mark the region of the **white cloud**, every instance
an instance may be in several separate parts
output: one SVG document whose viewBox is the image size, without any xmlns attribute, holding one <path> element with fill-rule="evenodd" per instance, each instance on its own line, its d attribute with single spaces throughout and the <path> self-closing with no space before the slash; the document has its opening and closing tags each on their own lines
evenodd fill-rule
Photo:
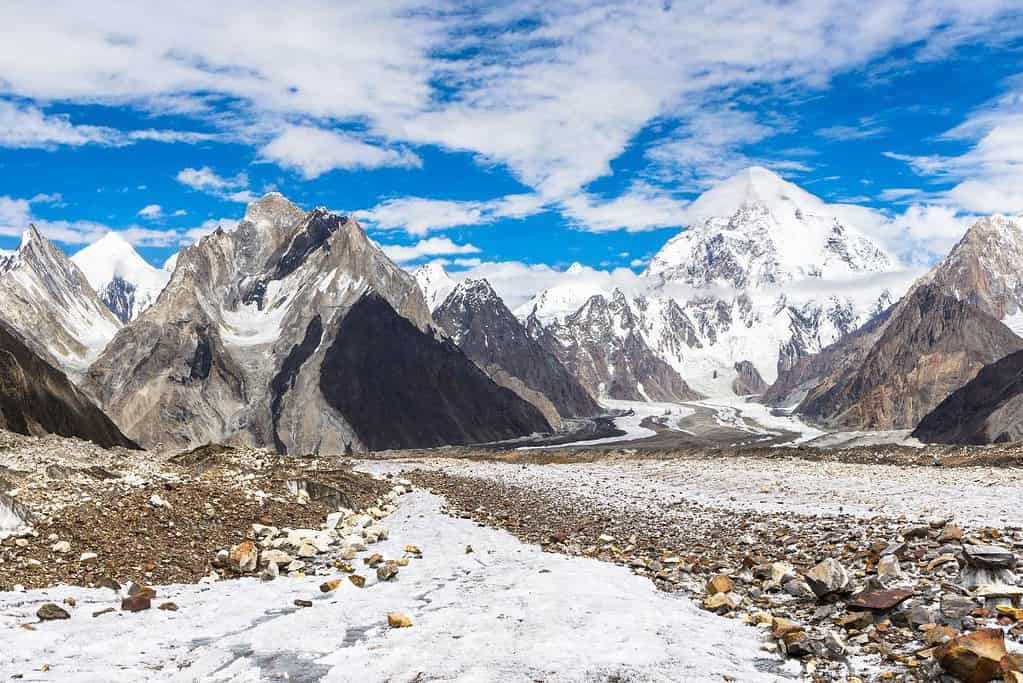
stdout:
<svg viewBox="0 0 1023 683">
<path fill-rule="evenodd" d="M 704 108 L 728 116 L 719 104 L 750 85 L 762 93 L 823 88 L 835 74 L 863 64 L 897 46 L 920 46 L 919 55 L 928 59 L 964 43 L 1013 37 L 1020 30 L 1000 16 L 1017 4 L 1009 0 L 962 3 L 933 0 L 856 3 L 849 0 L 799 0 L 788 3 L 722 0 L 692 12 L 688 4 L 654 0 L 470 5 L 403 0 L 357 3 L 294 2 L 285 15 L 272 3 L 233 1 L 152 6 L 66 0 L 44 4 L 15 0 L 0 25 L 0 72 L 9 95 L 34 100 L 130 105 L 152 113 L 171 113 L 198 118 L 261 148 L 283 122 L 312 122 L 321 127 L 361 125 L 385 145 L 370 153 L 362 136 L 337 151 L 331 167 L 394 162 L 397 143 L 436 144 L 503 164 L 546 199 L 564 199 L 610 171 L 610 164 L 651 121 L 694 121 Z M 64 128 L 48 134 L 53 144 L 75 144 L 109 134 L 103 130 Z M 292 149 L 279 154 L 282 161 L 310 174 L 322 172 L 313 159 Z M 208 140 L 203 133 L 139 133 L 137 139 Z M 758 131 L 753 128 L 738 136 L 737 148 Z M 724 161 L 742 149 L 723 149 Z"/>
<path fill-rule="evenodd" d="M 872 117 L 863 117 L 854 125 L 836 125 L 819 128 L 814 132 L 817 136 L 834 141 L 854 141 L 876 137 L 885 133 L 889 129 Z"/>
<path fill-rule="evenodd" d="M 160 204 L 149 204 L 138 211 L 136 215 L 151 220 L 157 220 L 163 217 L 163 210 Z"/>
<path fill-rule="evenodd" d="M 222 229 L 227 232 L 233 231 L 237 227 L 239 220 L 235 218 L 219 218 L 217 219 L 209 219 L 195 227 L 178 230 L 179 239 L 180 245 L 189 245 L 195 243 L 203 237 L 212 233 L 218 229 Z"/>
<path fill-rule="evenodd" d="M 104 127 L 81 125 L 73 125 L 68 116 L 54 115 L 47 115 L 36 106 L 0 100 L 0 146 L 12 148 L 51 148 L 64 145 L 77 146 L 92 144 L 113 145 L 118 138 L 117 131 Z"/>
<path fill-rule="evenodd" d="M 359 212 L 360 219 L 378 230 L 402 230 L 412 235 L 421 235 L 454 227 L 480 225 L 506 218 L 517 219 L 538 213 L 544 206 L 535 195 L 509 195 L 488 201 L 466 201 L 446 200 L 416 197 L 404 197 L 386 200 L 371 209 Z"/>
<path fill-rule="evenodd" d="M 650 186 L 638 185 L 614 199 L 606 200 L 583 194 L 564 200 L 561 204 L 562 211 L 577 228 L 592 232 L 602 232 L 618 230 L 633 232 L 672 227 L 681 227 L 687 223 L 686 209 L 688 202 L 673 197 Z"/>
<path fill-rule="evenodd" d="M 421 240 L 412 245 L 380 245 L 386 255 L 397 263 L 408 263 L 426 257 L 447 256 L 479 253 L 481 249 L 471 244 L 457 244 L 445 237 L 435 237 Z"/>
<path fill-rule="evenodd" d="M 1018 79 L 1012 81 L 1014 89 L 968 117 L 963 123 L 944 134 L 943 139 L 972 143 L 972 147 L 962 154 L 953 156 L 935 155 L 909 155 L 893 152 L 886 153 L 891 158 L 906 162 L 918 174 L 938 180 L 954 182 L 954 187 L 935 194 L 934 201 L 955 208 L 962 213 L 1000 213 L 1017 214 L 1023 212 L 1023 86 Z"/>
<path fill-rule="evenodd" d="M 75 124 L 67 114 L 47 114 L 36 105 L 0 100 L 0 147 L 53 149 L 62 146 L 80 146 L 92 144 L 106 146 L 123 146 L 142 141 L 195 143 L 209 140 L 218 139 L 219 135 L 184 131 L 148 129 L 144 130 L 124 131 L 104 126 Z"/>
<path fill-rule="evenodd" d="M 895 217 L 891 225 L 895 240 L 904 245 L 905 255 L 910 263 L 929 265 L 936 258 L 947 254 L 979 216 L 959 213 L 955 208 L 946 206 L 913 204 L 904 213 Z"/>
<path fill-rule="evenodd" d="M 423 164 L 419 157 L 407 149 L 393 149 L 365 143 L 350 133 L 336 132 L 310 126 L 289 126 L 260 150 L 263 158 L 277 163 L 283 167 L 299 170 L 306 179 L 313 179 L 329 171 L 337 169 L 370 169 L 382 167 L 418 167 Z"/>
<path fill-rule="evenodd" d="M 248 189 L 244 189 L 248 184 L 248 176 L 243 172 L 233 177 L 222 177 L 208 167 L 186 168 L 178 172 L 175 177 L 181 183 L 193 189 L 207 193 L 229 201 L 244 203 L 254 202 L 257 196 Z"/>
<path fill-rule="evenodd" d="M 643 292 L 648 283 L 644 278 L 628 268 L 619 268 L 611 270 L 602 270 L 576 264 L 568 268 L 557 268 L 544 264 L 529 264 L 518 261 L 508 261 L 492 262 L 484 261 L 475 263 L 465 270 L 450 272 L 452 277 L 459 280 L 466 278 L 487 279 L 507 305 L 513 309 L 519 306 L 544 289 L 559 284 L 579 285 L 587 288 L 594 287 L 610 292 L 618 288 L 631 295 Z"/>
</svg>

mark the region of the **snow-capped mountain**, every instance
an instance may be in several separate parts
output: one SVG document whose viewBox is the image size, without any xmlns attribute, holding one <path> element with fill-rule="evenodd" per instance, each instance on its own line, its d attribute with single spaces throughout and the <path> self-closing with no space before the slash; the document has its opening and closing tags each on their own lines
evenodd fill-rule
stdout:
<svg viewBox="0 0 1023 683">
<path fill-rule="evenodd" d="M 557 319 L 545 326 L 535 315 L 527 319 L 527 328 L 543 346 L 556 356 L 595 397 L 630 400 L 674 401 L 695 399 L 700 397 L 669 364 L 664 361 L 648 344 L 644 323 L 635 306 L 621 290 L 616 289 L 610 296 L 594 295 L 580 309 L 563 320 Z"/>
<path fill-rule="evenodd" d="M 39 233 L 33 225 L 24 232 L 18 250 L 0 259 L 0 316 L 23 337 L 32 349 L 45 360 L 75 379 L 79 378 L 120 328 L 121 323 L 99 299 L 83 272 L 57 247 Z"/>
<path fill-rule="evenodd" d="M 122 322 L 126 322 L 135 318 L 153 303 L 170 278 L 170 272 L 156 268 L 146 262 L 124 238 L 114 232 L 110 233 L 73 255 L 71 259 L 82 271 L 100 298 Z"/>
<path fill-rule="evenodd" d="M 688 211 L 697 221 L 667 243 L 649 262 L 647 273 L 670 283 L 683 283 L 694 287 L 729 286 L 738 289 L 759 289 L 809 278 L 828 279 L 864 272 L 884 272 L 893 269 L 892 260 L 883 250 L 855 228 L 844 223 L 823 201 L 764 168 L 752 167 L 724 181 L 694 200 Z"/>
<path fill-rule="evenodd" d="M 217 230 L 181 252 L 169 283 L 154 304 L 123 329 L 89 370 L 86 387 L 126 433 L 147 447 L 157 443 L 185 447 L 212 442 L 244 442 L 292 453 L 326 453 L 490 441 L 550 430 L 541 413 L 508 390 L 497 386 L 451 342 L 435 337 L 430 312 L 415 280 L 387 258 L 353 219 L 318 208 L 307 213 L 274 192 L 251 204 L 234 231 Z"/>
<path fill-rule="evenodd" d="M 538 408 L 552 425 L 559 425 L 563 419 L 591 416 L 602 412 L 596 402 L 556 357 L 532 338 L 522 324 L 508 308 L 486 280 L 465 279 L 458 283 L 441 305 L 433 313 L 434 320 L 459 346 L 465 353 L 499 385 L 507 387 Z"/>
<path fill-rule="evenodd" d="M 417 267 L 412 274 L 424 296 L 430 310 L 434 311 L 444 302 L 457 285 L 440 263 L 432 262 Z"/>
<path fill-rule="evenodd" d="M 773 404 L 793 407 L 813 418 L 853 428 L 911 428 L 949 394 L 960 388 L 983 367 L 1017 350 L 1023 342 L 1018 336 L 1023 326 L 1023 220 L 995 216 L 978 220 L 943 260 L 914 284 L 910 291 L 883 315 L 864 328 L 812 356 L 804 357 L 783 373 L 765 398 Z"/>
<path fill-rule="evenodd" d="M 637 333 L 655 354 L 672 368 L 695 391 L 708 396 L 730 395 L 749 385 L 752 369 L 768 384 L 800 357 L 817 351 L 862 325 L 893 301 L 889 285 L 875 277 L 897 271 L 898 265 L 875 243 L 843 219 L 843 212 L 765 169 L 751 167 L 706 192 L 692 203 L 687 214 L 695 221 L 672 239 L 652 258 L 644 274 L 646 292 L 628 301 Z M 566 313 L 582 296 L 611 298 L 611 292 L 591 292 L 571 281 L 540 293 L 517 311 L 523 317 L 533 316 L 532 329 L 558 327 L 558 336 L 571 335 L 565 328 L 570 316 Z M 605 330 L 601 336 L 622 336 L 623 328 Z"/>
</svg>

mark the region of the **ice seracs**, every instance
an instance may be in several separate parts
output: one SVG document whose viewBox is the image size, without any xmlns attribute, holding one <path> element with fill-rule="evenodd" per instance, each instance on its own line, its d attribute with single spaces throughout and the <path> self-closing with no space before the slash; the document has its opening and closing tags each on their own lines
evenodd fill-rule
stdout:
<svg viewBox="0 0 1023 683">
<path fill-rule="evenodd" d="M 170 278 L 170 272 L 164 269 L 158 269 L 146 262 L 124 238 L 115 232 L 109 232 L 105 236 L 73 255 L 71 259 L 82 271 L 100 298 L 122 322 L 134 319 L 153 303 Z"/>
</svg>

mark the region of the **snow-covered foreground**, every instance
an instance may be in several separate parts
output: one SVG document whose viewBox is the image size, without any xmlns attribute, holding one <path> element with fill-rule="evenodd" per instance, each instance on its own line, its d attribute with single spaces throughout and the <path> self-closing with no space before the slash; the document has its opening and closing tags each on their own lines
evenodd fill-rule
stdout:
<svg viewBox="0 0 1023 683">
<path fill-rule="evenodd" d="M 419 491 L 403 498 L 399 511 L 389 521 L 391 539 L 371 547 L 386 557 L 400 557 L 405 544 L 417 544 L 424 552 L 388 584 L 369 578 L 363 590 L 345 581 L 335 592 L 323 595 L 317 590 L 324 577 L 282 578 L 267 584 L 248 578 L 205 586 L 160 587 L 156 603 L 173 600 L 180 612 L 114 613 L 92 618 L 93 611 L 117 605 L 110 590 L 69 588 L 0 594 L 0 673 L 4 679 L 21 674 L 23 680 L 102 681 L 245 681 L 268 680 L 317 681 L 604 681 L 617 675 L 626 680 L 669 681 L 773 681 L 797 678 L 798 668 L 760 650 L 760 635 L 748 626 L 701 611 L 685 597 L 658 592 L 650 582 L 614 565 L 547 553 L 517 541 L 511 535 L 439 514 L 441 499 Z M 43 602 L 60 602 L 67 596 L 78 600 L 70 620 L 36 624 L 35 630 L 23 630 Z M 388 629 L 386 612 L 403 611 L 414 622 L 412 628 Z M 312 608 L 293 607 L 296 598 L 313 600 Z"/>
</svg>

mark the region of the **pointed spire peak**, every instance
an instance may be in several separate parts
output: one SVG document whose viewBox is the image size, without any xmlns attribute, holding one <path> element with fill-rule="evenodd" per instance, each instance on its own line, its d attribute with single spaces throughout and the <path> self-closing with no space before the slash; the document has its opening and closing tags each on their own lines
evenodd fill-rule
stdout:
<svg viewBox="0 0 1023 683">
<path fill-rule="evenodd" d="M 487 279 L 483 278 L 478 279 L 466 278 L 457 285 L 459 290 L 467 293 L 471 292 L 479 296 L 488 297 L 496 297 L 497 295 L 492 286 Z"/>
<path fill-rule="evenodd" d="M 585 267 L 581 263 L 577 262 L 573 262 L 566 271 L 566 274 L 571 275 L 577 275 L 582 273 L 585 271 Z"/>
<path fill-rule="evenodd" d="M 32 242 L 45 239 L 39 232 L 35 224 L 31 223 L 27 229 L 22 233 L 20 245 L 20 249 L 26 249 Z"/>
</svg>

